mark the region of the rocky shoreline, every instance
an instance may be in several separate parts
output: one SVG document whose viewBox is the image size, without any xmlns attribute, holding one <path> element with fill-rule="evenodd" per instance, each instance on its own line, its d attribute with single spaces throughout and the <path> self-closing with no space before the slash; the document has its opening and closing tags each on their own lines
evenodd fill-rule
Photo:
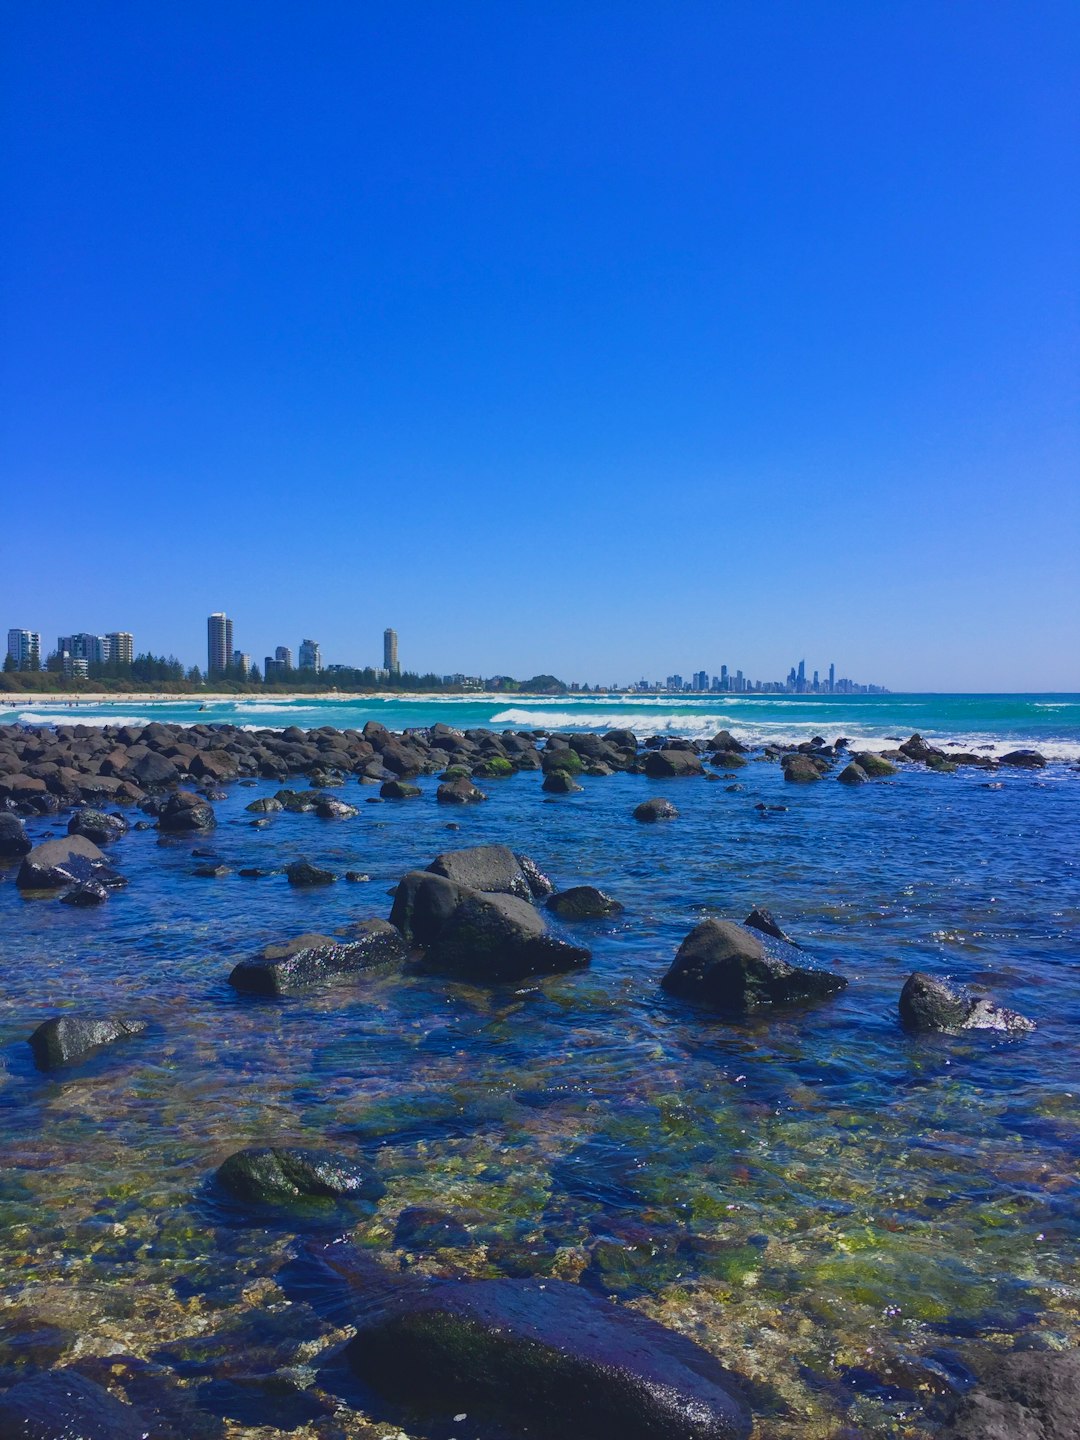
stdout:
<svg viewBox="0 0 1080 1440">
<path fill-rule="evenodd" d="M 383 803 L 428 803 L 432 794 L 409 782 L 420 776 L 439 776 L 434 803 L 448 807 L 483 804 L 487 787 L 519 772 L 535 771 L 538 802 L 583 792 L 582 780 L 632 772 L 661 782 L 724 781 L 737 793 L 740 771 L 754 763 L 778 764 L 791 785 L 812 785 L 830 776 L 848 786 L 890 781 L 907 765 L 945 773 L 965 765 L 1002 774 L 1045 767 L 1043 755 L 1019 750 L 997 762 L 980 755 L 950 755 L 913 736 L 887 755 L 853 754 L 843 739 L 750 751 L 725 730 L 707 742 L 637 737 L 625 729 L 599 735 L 432 728 L 395 734 L 374 723 L 359 731 L 244 730 L 206 725 L 90 727 L 75 724 L 46 731 L 0 726 L 0 863 L 11 865 L 23 894 L 93 907 L 123 884 L 123 839 L 131 826 L 157 827 L 165 844 L 212 836 L 222 786 L 260 780 L 281 787 L 249 805 L 252 825 L 268 825 L 277 811 L 310 814 L 317 821 L 347 821 L 359 813 L 339 792 L 357 783 Z M 473 1409 L 509 1436 L 659 1437 L 663 1440 L 738 1440 L 751 1434 L 758 1397 L 738 1378 L 739 1355 L 724 1356 L 728 1370 L 692 1341 L 565 1281 L 526 1278 L 399 1285 L 355 1326 L 342 1362 L 384 1397 L 439 1417 Z M 529 855 L 486 844 L 422 857 L 396 883 L 389 915 L 359 922 L 348 936 L 309 933 L 271 945 L 236 964 L 228 978 L 234 991 L 252 1004 L 409 970 L 487 986 L 517 985 L 589 967 L 588 924 L 619 912 L 620 898 L 580 883 L 558 892 Z M 850 981 L 808 954 L 760 906 L 742 921 L 706 919 L 687 933 L 660 984 L 665 994 L 710 1018 L 735 1020 L 830 1002 Z M 1079 1380 L 1075 1353 L 1026 1352 L 986 1361 L 984 1381 L 959 1398 L 941 1433 L 953 1440 L 1052 1440 L 1077 1432 Z M 209 1180 L 256 1224 L 266 1207 L 280 1211 L 307 1204 L 372 1204 L 380 1184 L 371 1168 L 332 1151 L 250 1146 L 233 1153 Z M 108 1388 L 72 1370 L 52 1370 L 22 1381 L 0 1396 L 0 1438 L 155 1434 L 132 1403 L 119 1408 Z M 1020 1037 L 1035 1029 L 1024 1017 L 916 970 L 898 996 L 894 1020 L 912 1033 L 980 1030 Z M 68 1014 L 45 1021 L 28 1038 L 39 1070 L 67 1069 L 113 1046 L 145 1043 L 142 1016 Z M 626 811 L 626 824 L 679 820 L 678 807 L 665 795 Z M 22 822 L 60 815 L 70 811 L 66 835 L 33 845 Z M 333 884 L 337 874 L 299 861 L 287 868 L 292 885 Z"/>
</svg>

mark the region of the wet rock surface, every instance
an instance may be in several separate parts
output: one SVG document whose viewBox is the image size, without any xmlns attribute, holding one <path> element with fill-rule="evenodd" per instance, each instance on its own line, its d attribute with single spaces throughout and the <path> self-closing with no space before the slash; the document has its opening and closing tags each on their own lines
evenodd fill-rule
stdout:
<svg viewBox="0 0 1080 1440">
<path fill-rule="evenodd" d="M 338 1199 L 345 1197 L 376 1201 L 384 1192 L 384 1185 L 372 1168 L 364 1162 L 328 1152 L 292 1146 L 249 1147 L 231 1155 L 220 1165 L 215 1176 L 217 1184 L 233 1198 L 259 1205 L 289 1204 L 302 1199 Z"/>
<path fill-rule="evenodd" d="M 52 1018 L 42 1023 L 28 1039 L 38 1069 L 45 1071 L 76 1063 L 116 1041 L 139 1034 L 147 1028 L 146 1022 L 135 1018 L 107 1017 L 98 1018 L 73 1015 Z"/>
<path fill-rule="evenodd" d="M 808 1003 L 828 999 L 846 988 L 847 979 L 824 971 L 793 965 L 769 952 L 754 934 L 733 922 L 706 920 L 690 932 L 680 947 L 673 964 L 661 982 L 664 991 L 734 1015 L 754 1013 L 772 1007 Z"/>
<path fill-rule="evenodd" d="M 982 1379 L 958 1403 L 952 1420 L 941 1440 L 1073 1440 L 1080 1435 L 1080 1350 L 1074 1349 L 1062 1352 L 1024 1351 L 1003 1356 L 988 1365 Z"/>
<path fill-rule="evenodd" d="M 356 928 L 362 932 L 344 942 L 319 934 L 305 934 L 290 941 L 266 946 L 258 956 L 239 962 L 229 975 L 229 983 L 237 990 L 258 995 L 279 996 L 359 976 L 368 971 L 380 971 L 402 965 L 410 953 L 398 930 L 383 920 L 368 920 Z"/>
<path fill-rule="evenodd" d="M 898 1004 L 902 1025 L 914 1032 L 935 1032 L 951 1034 L 969 1030 L 987 1030 L 1009 1035 L 1022 1035 L 1035 1030 L 1034 1023 L 1019 1013 L 998 1006 L 944 980 L 936 979 L 921 972 L 913 972 L 904 985 Z"/>
<path fill-rule="evenodd" d="M 753 1422 L 736 1377 L 690 1340 L 565 1282 L 509 1279 L 444 1285 L 405 1297 L 373 1317 L 362 1317 L 345 1353 L 354 1371 L 384 1397 L 423 1412 L 441 1415 L 474 1410 L 545 1440 L 571 1435 L 595 1440 L 748 1440 Z"/>
</svg>

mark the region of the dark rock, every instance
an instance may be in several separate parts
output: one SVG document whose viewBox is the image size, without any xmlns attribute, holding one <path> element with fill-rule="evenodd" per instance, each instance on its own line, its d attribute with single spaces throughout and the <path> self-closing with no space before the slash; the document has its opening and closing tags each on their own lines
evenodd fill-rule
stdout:
<svg viewBox="0 0 1080 1440">
<path fill-rule="evenodd" d="M 370 880 L 370 876 L 366 873 L 353 870 L 349 870 L 345 872 L 344 879 L 350 883 L 363 883 Z"/>
<path fill-rule="evenodd" d="M 42 1070 L 51 1070 L 80 1060 L 92 1052 L 125 1037 L 140 1033 L 146 1029 L 146 1022 L 140 1020 L 109 1017 L 94 1019 L 72 1015 L 66 1015 L 43 1022 L 29 1038 L 36 1066 Z"/>
<path fill-rule="evenodd" d="M 385 921 L 375 919 L 362 922 L 358 936 L 343 943 L 327 935 L 305 934 L 287 943 L 267 945 L 256 957 L 237 963 L 229 977 L 229 983 L 241 992 L 263 995 L 286 995 L 313 986 L 351 978 L 373 970 L 383 970 L 403 963 L 408 957 L 409 951 L 398 930 Z"/>
<path fill-rule="evenodd" d="M 429 873 L 441 876 L 462 887 L 481 892 L 511 894 L 523 899 L 531 899 L 531 888 L 517 857 L 508 847 L 497 845 L 482 845 L 441 853 L 427 868 Z"/>
<path fill-rule="evenodd" d="M 707 744 L 707 750 L 728 753 L 736 753 L 741 754 L 746 752 L 747 748 L 744 744 L 732 736 L 731 732 L 725 729 L 717 733 Z"/>
<path fill-rule="evenodd" d="M 212 829 L 216 823 L 216 818 L 212 807 L 206 800 L 190 792 L 178 791 L 169 795 L 158 816 L 159 827 L 163 832 L 182 833 Z"/>
<path fill-rule="evenodd" d="M 252 1147 L 233 1153 L 216 1171 L 216 1182 L 234 1198 L 250 1203 L 277 1205 L 310 1198 L 378 1200 L 385 1188 L 374 1171 L 367 1164 L 338 1155 L 299 1147 Z"/>
<path fill-rule="evenodd" d="M 117 1400 L 104 1388 L 73 1370 L 50 1370 L 20 1381 L 0 1396 L 0 1440 L 145 1440 L 152 1432 L 133 1407 Z"/>
<path fill-rule="evenodd" d="M 389 922 L 397 928 L 407 942 L 420 946 L 427 946 L 437 938 L 448 919 L 471 891 L 443 876 L 426 871 L 414 871 L 406 874 L 397 885 Z"/>
<path fill-rule="evenodd" d="M 1045 757 L 1037 751 L 1026 749 L 1020 749 L 1000 757 L 999 764 L 1022 768 L 1043 768 L 1047 764 Z"/>
<path fill-rule="evenodd" d="M 222 863 L 208 863 L 197 867 L 192 871 L 193 876 L 200 878 L 225 878 L 230 872 L 229 867 Z"/>
<path fill-rule="evenodd" d="M 734 1377 L 691 1341 L 638 1314 L 561 1280 L 502 1279 L 448 1283 L 403 1295 L 386 1307 L 359 1319 L 357 1333 L 344 1352 L 356 1374 L 385 1398 L 425 1409 L 440 1417 L 462 1410 L 543 1440 L 569 1436 L 584 1440 L 748 1440 L 753 1420 Z"/>
<path fill-rule="evenodd" d="M 547 907 L 561 919 L 569 921 L 580 921 L 606 918 L 622 913 L 624 906 L 595 887 L 583 885 L 552 895 L 547 901 Z"/>
<path fill-rule="evenodd" d="M 866 771 L 856 762 L 852 761 L 843 769 L 837 777 L 838 781 L 846 785 L 860 785 L 869 782 L 869 777 Z"/>
<path fill-rule="evenodd" d="M 459 805 L 479 803 L 486 800 L 487 796 L 480 791 L 469 779 L 462 777 L 440 784 L 435 795 L 438 803 Z"/>
<path fill-rule="evenodd" d="M 732 751 L 716 751 L 711 755 L 710 760 L 713 765 L 725 770 L 736 770 L 747 765 L 747 761 L 742 754 Z"/>
<path fill-rule="evenodd" d="M 665 991 L 734 1014 L 753 1013 L 773 1006 L 816 1001 L 831 997 L 846 987 L 846 979 L 823 971 L 796 966 L 768 953 L 757 937 L 735 923 L 710 919 L 699 924 L 682 942 L 673 964 L 661 982 Z"/>
<path fill-rule="evenodd" d="M 30 853 L 32 849 L 32 843 L 26 834 L 22 822 L 13 814 L 6 812 L 0 812 L 0 861 L 20 858 Z"/>
<path fill-rule="evenodd" d="M 744 925 L 762 932 L 782 941 L 796 948 L 802 947 L 783 930 L 770 911 L 763 907 L 755 906 L 745 920 Z"/>
<path fill-rule="evenodd" d="M 553 883 L 540 869 L 532 859 L 517 852 L 515 856 L 533 898 L 538 899 L 551 894 L 554 889 Z"/>
<path fill-rule="evenodd" d="M 253 813 L 262 814 L 278 813 L 283 811 L 284 807 L 281 801 L 274 797 L 262 797 L 252 802 L 245 807 L 246 811 Z"/>
<path fill-rule="evenodd" d="M 154 752 L 148 752 L 135 761 L 131 766 L 132 777 L 146 790 L 169 788 L 179 784 L 180 772 L 173 761 L 162 755 Z"/>
<path fill-rule="evenodd" d="M 546 776 L 560 771 L 574 776 L 582 771 L 583 765 L 581 757 L 577 751 L 568 745 L 554 748 L 549 744 L 541 756 L 541 768 Z"/>
<path fill-rule="evenodd" d="M 633 812 L 633 817 L 639 821 L 647 823 L 651 823 L 663 820 L 677 818 L 679 813 L 676 808 L 670 801 L 658 797 L 644 802 L 638 805 Z"/>
<path fill-rule="evenodd" d="M 67 826 L 69 835 L 81 835 L 99 846 L 114 842 L 123 836 L 128 830 L 128 822 L 119 816 L 111 815 L 87 807 L 76 811 L 71 817 Z"/>
<path fill-rule="evenodd" d="M 422 793 L 420 788 L 403 780 L 397 779 L 384 782 L 380 790 L 380 796 L 385 799 L 395 799 L 400 800 L 420 797 Z"/>
<path fill-rule="evenodd" d="M 342 820 L 355 817 L 359 812 L 357 808 L 338 799 L 324 796 L 317 803 L 315 807 L 315 814 L 320 818 L 325 819 Z"/>
<path fill-rule="evenodd" d="M 654 778 L 664 778 L 698 776 L 705 774 L 700 760 L 693 752 L 681 749 L 666 748 L 661 750 L 651 750 L 645 759 L 644 774 Z"/>
<path fill-rule="evenodd" d="M 910 760 L 922 763 L 928 763 L 932 760 L 946 760 L 945 755 L 943 751 L 928 744 L 918 733 L 911 735 L 908 741 L 899 744 L 899 752 Z"/>
<path fill-rule="evenodd" d="M 105 902 L 108 898 L 108 890 L 104 884 L 95 880 L 86 880 L 70 887 L 62 892 L 59 897 L 60 903 L 78 907 L 92 907 Z"/>
<path fill-rule="evenodd" d="M 783 771 L 785 780 L 792 783 L 806 783 L 820 780 L 822 772 L 818 764 L 809 755 L 795 754 L 784 755 L 782 763 Z"/>
<path fill-rule="evenodd" d="M 530 903 L 510 895 L 468 891 L 442 924 L 423 957 L 426 968 L 454 977 L 489 983 L 512 981 L 577 969 L 589 964 L 589 951 L 547 935 L 544 920 Z"/>
<path fill-rule="evenodd" d="M 565 770 L 557 769 L 546 774 L 541 787 L 544 792 L 555 794 L 568 794 L 582 791 L 583 787 L 575 782 L 571 773 Z"/>
<path fill-rule="evenodd" d="M 285 872 L 290 885 L 301 888 L 322 886 L 334 883 L 337 879 L 336 875 L 332 872 L 313 865 L 305 858 L 287 865 Z"/>
<path fill-rule="evenodd" d="M 98 846 L 84 837 L 78 835 L 47 841 L 33 847 L 24 858 L 16 879 L 18 888 L 33 890 L 63 889 L 72 884 L 101 878 L 101 872 L 108 869 L 106 858 Z"/>
<path fill-rule="evenodd" d="M 954 1034 L 964 1030 L 987 1030 L 1014 1035 L 1031 1032 L 1036 1029 L 1035 1023 L 1016 1012 L 999 1007 L 960 988 L 920 972 L 913 972 L 904 985 L 899 1002 L 900 1018 L 906 1029 L 919 1032 L 931 1031 Z"/>
<path fill-rule="evenodd" d="M 1015 1351 L 991 1363 L 982 1379 L 959 1400 L 951 1423 L 941 1440 L 1075 1440 L 1080 1434 L 1080 1349 L 1062 1351 Z"/>
<path fill-rule="evenodd" d="M 881 778 L 896 775 L 898 771 L 896 766 L 876 752 L 862 751 L 854 755 L 854 761 L 869 778 Z"/>
</svg>

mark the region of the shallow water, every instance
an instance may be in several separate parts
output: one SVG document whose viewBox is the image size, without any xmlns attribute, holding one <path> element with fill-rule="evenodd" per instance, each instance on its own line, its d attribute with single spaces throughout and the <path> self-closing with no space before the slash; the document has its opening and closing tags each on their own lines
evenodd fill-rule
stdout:
<svg viewBox="0 0 1080 1440">
<path fill-rule="evenodd" d="M 232 785 L 212 837 L 159 844 L 156 830 L 128 834 L 112 851 L 131 884 L 94 912 L 21 897 L 9 871 L 0 885 L 0 1195 L 2 1205 L 0 1373 L 108 1354 L 140 1357 L 185 1386 L 202 1414 L 228 1417 L 232 1436 L 374 1434 L 340 1413 L 321 1367 L 357 1300 L 322 1267 L 295 1259 L 344 1236 L 385 1266 L 442 1274 L 555 1274 L 577 1279 L 688 1333 L 754 1382 L 761 1438 L 920 1435 L 935 1424 L 938 1393 L 963 1384 L 978 1343 L 1076 1343 L 1080 1298 L 1074 1266 L 1080 1232 L 1076 1039 L 1080 1000 L 1077 775 L 1061 766 L 1033 772 L 940 774 L 909 767 L 893 780 L 860 787 L 785 785 L 778 766 L 754 760 L 729 781 L 584 778 L 582 795 L 546 798 L 535 772 L 483 783 L 489 803 L 449 814 L 424 778 L 422 800 L 367 805 L 349 822 L 282 813 L 257 830 L 243 808 L 276 784 Z M 270 941 L 388 913 L 393 882 L 446 848 L 502 841 L 533 856 L 559 886 L 596 883 L 626 904 L 618 921 L 566 928 L 594 950 L 591 969 L 536 986 L 488 991 L 421 976 L 388 977 L 276 1002 L 237 996 L 225 982 L 233 962 Z M 815 960 L 851 980 L 838 1001 L 752 1025 L 722 1023 L 662 994 L 658 984 L 684 934 L 706 913 L 742 919 L 754 903 L 768 906 Z M 321 1144 L 372 1157 L 388 1189 L 373 1213 L 314 1211 L 297 1224 L 245 1225 L 216 1200 L 206 1178 L 228 1153 L 248 1143 Z M 1039 1023 L 1028 1038 L 909 1039 L 896 1023 L 898 990 L 913 968 L 977 983 Z M 152 1030 L 59 1077 L 38 1075 L 24 1039 L 41 1020 L 67 1008 L 141 1014 Z M 304 892 L 280 875 L 243 880 L 240 866 L 280 867 L 298 856 L 370 879 Z M 399 1213 L 413 1205 L 457 1214 L 465 1223 L 448 1248 L 437 1225 L 396 1234 Z M 675 800 L 682 816 L 667 825 L 634 824 L 632 807 L 658 792 Z M 222 880 L 195 878 L 192 849 L 212 847 L 233 870 Z M 378 792 L 352 782 L 337 792 L 357 804 Z M 46 819 L 28 823 L 35 839 L 64 828 Z"/>
</svg>

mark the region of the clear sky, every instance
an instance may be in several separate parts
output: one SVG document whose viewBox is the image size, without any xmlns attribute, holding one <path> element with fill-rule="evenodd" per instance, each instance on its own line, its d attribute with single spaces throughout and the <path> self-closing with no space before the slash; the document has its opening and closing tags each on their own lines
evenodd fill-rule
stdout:
<svg viewBox="0 0 1080 1440">
<path fill-rule="evenodd" d="M 797 660 L 900 689 L 1080 689 L 1080 5 L 1039 0 L 753 0 L 633 4 L 631 0 L 380 0 L 4 3 L 0 7 L 0 622 L 44 631 L 132 629 L 138 646 L 205 664 L 205 615 L 224 607 L 253 656 L 311 635 L 328 661 L 379 663 L 383 626 L 395 625 L 407 668 L 625 681 L 727 665 L 769 679 Z"/>
</svg>

